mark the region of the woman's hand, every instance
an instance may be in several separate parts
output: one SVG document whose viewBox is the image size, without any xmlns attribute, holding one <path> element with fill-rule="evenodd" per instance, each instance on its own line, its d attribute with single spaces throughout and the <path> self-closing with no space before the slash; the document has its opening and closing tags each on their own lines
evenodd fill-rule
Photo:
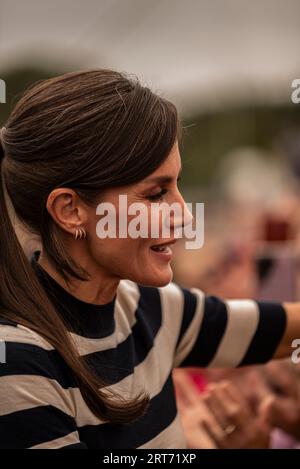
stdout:
<svg viewBox="0 0 300 469">
<path fill-rule="evenodd" d="M 208 385 L 207 390 L 203 395 L 199 393 L 193 381 L 185 369 L 175 369 L 173 375 L 176 388 L 177 401 L 188 448 L 192 449 L 245 448 L 269 448 L 269 441 L 270 429 L 263 419 L 256 414 L 244 396 L 235 385 L 227 381 L 222 381 Z"/>
<path fill-rule="evenodd" d="M 201 399 L 201 395 L 189 374 L 186 370 L 178 368 L 173 371 L 173 376 L 176 392 L 177 407 L 179 411 L 188 449 L 216 449 L 217 447 L 214 440 L 207 431 L 206 426 L 207 425 L 218 427 L 218 423 L 212 413 Z"/>
<path fill-rule="evenodd" d="M 254 413 L 246 399 L 236 386 L 226 380 L 221 382 L 209 384 L 207 388 L 207 392 L 203 395 L 202 399 L 215 418 L 218 423 L 218 427 L 211 424 L 210 420 L 204 423 L 208 433 L 215 442 L 217 447 L 225 449 L 250 448 L 269 448 L 270 427 L 263 417 Z"/>
<path fill-rule="evenodd" d="M 201 399 L 198 399 L 198 403 L 180 410 L 180 415 L 188 449 L 217 449 L 217 443 L 207 430 L 207 427 L 216 429 L 214 431 L 221 434 L 222 430 L 211 411 Z"/>
<path fill-rule="evenodd" d="M 297 368 L 292 366 L 288 363 L 278 363 L 274 362 L 266 367 L 266 378 L 270 387 L 272 387 L 274 393 L 262 401 L 260 408 L 260 412 L 269 423 L 269 425 L 279 428 L 283 430 L 297 439 L 300 440 L 300 379 L 297 373 Z"/>
</svg>

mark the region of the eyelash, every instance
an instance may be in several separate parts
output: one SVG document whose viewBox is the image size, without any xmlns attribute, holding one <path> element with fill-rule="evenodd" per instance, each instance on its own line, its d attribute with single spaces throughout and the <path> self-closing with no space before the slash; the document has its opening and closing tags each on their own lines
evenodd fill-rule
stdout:
<svg viewBox="0 0 300 469">
<path fill-rule="evenodd" d="M 164 194 L 165 195 L 168 191 L 166 189 L 162 189 L 160 192 L 151 196 L 148 196 L 147 198 L 152 201 L 160 200 Z M 181 177 L 178 177 L 177 180 L 178 183 L 181 179 Z"/>
<path fill-rule="evenodd" d="M 148 196 L 147 198 L 152 201 L 160 200 L 164 194 L 165 195 L 167 192 L 167 190 L 166 189 L 162 189 L 159 193 L 155 194 L 156 195 Z"/>
</svg>

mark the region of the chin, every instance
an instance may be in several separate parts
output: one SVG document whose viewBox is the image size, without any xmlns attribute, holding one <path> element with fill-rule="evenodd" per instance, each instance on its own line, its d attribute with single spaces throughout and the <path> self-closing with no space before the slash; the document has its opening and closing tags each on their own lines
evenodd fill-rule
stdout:
<svg viewBox="0 0 300 469">
<path fill-rule="evenodd" d="M 150 276 L 145 275 L 136 283 L 139 283 L 145 286 L 162 287 L 166 286 L 167 285 L 172 281 L 173 277 L 173 273 L 171 267 L 169 269 L 164 272 L 159 272 L 155 275 L 151 274 Z"/>
</svg>

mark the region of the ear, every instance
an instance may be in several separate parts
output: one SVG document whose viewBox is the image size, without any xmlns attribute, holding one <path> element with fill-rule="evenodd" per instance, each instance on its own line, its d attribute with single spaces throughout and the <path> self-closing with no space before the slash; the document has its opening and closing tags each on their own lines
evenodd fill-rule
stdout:
<svg viewBox="0 0 300 469">
<path fill-rule="evenodd" d="M 46 207 L 49 213 L 57 225 L 58 225 L 66 232 L 73 234 L 75 229 L 81 226 L 84 226 L 87 220 L 87 211 L 84 203 L 83 202 L 74 190 L 66 188 L 57 188 L 50 192 L 47 200 Z"/>
</svg>

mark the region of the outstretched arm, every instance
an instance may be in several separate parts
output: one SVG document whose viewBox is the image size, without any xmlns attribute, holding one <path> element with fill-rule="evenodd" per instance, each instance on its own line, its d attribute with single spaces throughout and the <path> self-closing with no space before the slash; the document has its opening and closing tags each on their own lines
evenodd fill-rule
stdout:
<svg viewBox="0 0 300 469">
<path fill-rule="evenodd" d="M 293 350 L 292 345 L 293 339 L 300 339 L 300 302 L 295 302 L 293 303 L 283 303 L 283 307 L 285 311 L 287 317 L 285 330 L 282 339 L 279 344 L 274 355 L 274 358 L 282 358 L 291 357 Z"/>
<path fill-rule="evenodd" d="M 300 303 L 282 303 L 250 300 L 226 300 L 213 296 L 208 296 L 198 289 L 186 289 L 175 285 L 171 287 L 165 287 L 165 296 L 174 295 L 174 301 L 170 304 L 174 305 L 169 313 L 178 319 L 180 326 L 175 350 L 174 367 L 181 366 L 216 367 L 236 367 L 264 363 L 274 358 L 292 357 L 294 350 L 292 343 L 294 339 L 300 338 Z M 168 303 L 164 299 L 164 304 Z"/>
</svg>

